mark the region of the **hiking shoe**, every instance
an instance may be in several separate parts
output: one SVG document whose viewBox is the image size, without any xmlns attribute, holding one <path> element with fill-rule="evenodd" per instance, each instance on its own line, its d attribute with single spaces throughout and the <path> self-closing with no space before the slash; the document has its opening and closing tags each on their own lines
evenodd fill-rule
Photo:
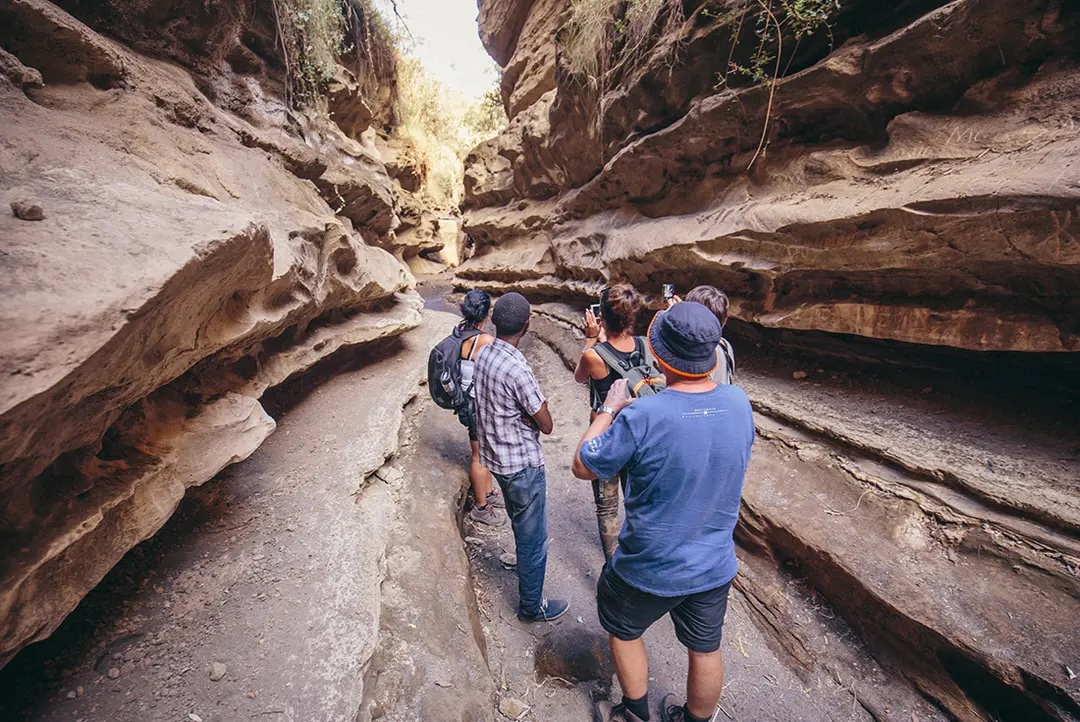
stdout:
<svg viewBox="0 0 1080 722">
<path fill-rule="evenodd" d="M 500 509 L 505 509 L 505 501 L 501 492 L 497 487 L 493 487 L 493 489 L 487 496 L 487 505 Z"/>
<path fill-rule="evenodd" d="M 490 504 L 483 508 L 478 507 L 474 505 L 467 514 L 467 518 L 472 522 L 493 527 L 499 527 L 506 523 L 506 516 L 498 511 L 495 507 Z"/>
<path fill-rule="evenodd" d="M 594 710 L 594 722 L 643 722 L 643 720 L 634 714 L 621 703 L 615 704 L 609 701 L 601 701 L 596 704 Z"/>
<path fill-rule="evenodd" d="M 661 706 L 661 718 L 662 722 L 683 722 L 687 719 L 683 706 L 668 702 L 676 698 L 676 694 L 670 693 L 664 696 Z"/>
<path fill-rule="evenodd" d="M 544 599 L 539 610 L 534 613 L 526 613 L 519 609 L 517 616 L 520 621 L 525 622 L 531 622 L 552 621 L 564 615 L 569 610 L 569 602 L 558 599 Z"/>
</svg>

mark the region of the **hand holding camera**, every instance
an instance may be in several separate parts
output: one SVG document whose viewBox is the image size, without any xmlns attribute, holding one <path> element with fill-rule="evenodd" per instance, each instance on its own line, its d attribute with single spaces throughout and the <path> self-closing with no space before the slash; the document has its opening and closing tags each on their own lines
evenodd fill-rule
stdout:
<svg viewBox="0 0 1080 722">
<path fill-rule="evenodd" d="M 599 339 L 602 330 L 599 324 L 600 308 L 600 304 L 592 304 L 586 311 L 584 322 L 586 339 Z"/>
<path fill-rule="evenodd" d="M 676 303 L 681 302 L 681 298 L 675 294 L 675 288 L 674 284 L 663 284 L 663 299 L 667 308 L 671 308 Z"/>
</svg>

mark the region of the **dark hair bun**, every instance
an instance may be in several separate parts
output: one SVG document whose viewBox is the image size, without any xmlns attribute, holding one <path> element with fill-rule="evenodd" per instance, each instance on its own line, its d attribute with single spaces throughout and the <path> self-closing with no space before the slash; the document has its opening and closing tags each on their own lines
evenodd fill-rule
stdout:
<svg viewBox="0 0 1080 722">
<path fill-rule="evenodd" d="M 464 297 L 460 305 L 460 310 L 465 322 L 471 325 L 477 324 L 485 320 L 491 307 L 491 299 L 489 294 L 485 291 L 479 289 L 475 289 L 468 292 Z"/>
</svg>

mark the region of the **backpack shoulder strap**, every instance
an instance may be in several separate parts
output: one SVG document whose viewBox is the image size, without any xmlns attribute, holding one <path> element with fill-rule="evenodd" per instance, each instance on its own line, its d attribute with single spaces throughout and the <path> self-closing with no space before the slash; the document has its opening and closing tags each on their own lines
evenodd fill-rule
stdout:
<svg viewBox="0 0 1080 722">
<path fill-rule="evenodd" d="M 471 337 L 472 344 L 468 353 L 466 359 L 471 361 L 475 359 L 479 349 L 479 337 L 482 333 L 478 333 Z M 467 341 L 471 339 L 466 339 Z"/>
<path fill-rule="evenodd" d="M 617 373 L 625 379 L 627 370 L 622 362 L 616 358 L 607 342 L 593 346 L 593 349 L 601 358 L 609 368 Z"/>
<path fill-rule="evenodd" d="M 733 352 L 729 342 L 725 338 L 721 337 L 718 347 L 722 352 L 728 373 L 729 379 L 734 377 L 735 369 L 735 362 L 733 356 Z"/>
<path fill-rule="evenodd" d="M 479 335 L 483 332 L 478 329 L 473 328 L 464 330 L 459 326 L 455 326 L 452 332 L 452 336 L 457 339 L 459 339 L 462 344 L 469 339 Z"/>
<path fill-rule="evenodd" d="M 648 346 L 647 341 L 644 336 L 633 336 L 635 347 L 630 356 L 630 366 L 639 366 L 645 363 L 652 363 L 653 357 Z"/>
<path fill-rule="evenodd" d="M 640 353 L 647 363 L 655 370 L 659 371 L 659 365 L 656 361 L 651 349 L 646 341 L 645 337 L 636 337 Z"/>
<path fill-rule="evenodd" d="M 482 332 L 477 329 L 472 329 L 464 330 L 459 326 L 455 326 L 447 340 L 452 338 L 456 342 L 458 350 L 458 358 L 460 361 L 460 350 L 468 340 L 481 334 Z"/>
</svg>

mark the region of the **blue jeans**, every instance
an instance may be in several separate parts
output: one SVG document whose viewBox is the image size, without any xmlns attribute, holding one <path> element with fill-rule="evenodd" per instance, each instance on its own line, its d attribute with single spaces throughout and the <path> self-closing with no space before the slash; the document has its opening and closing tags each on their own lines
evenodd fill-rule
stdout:
<svg viewBox="0 0 1080 722">
<path fill-rule="evenodd" d="M 511 521 L 515 539 L 519 582 L 519 611 L 528 614 L 538 613 L 542 604 L 548 545 L 546 510 L 546 479 L 544 467 L 528 467 L 509 475 L 493 474 L 503 493 L 507 513 Z"/>
</svg>

